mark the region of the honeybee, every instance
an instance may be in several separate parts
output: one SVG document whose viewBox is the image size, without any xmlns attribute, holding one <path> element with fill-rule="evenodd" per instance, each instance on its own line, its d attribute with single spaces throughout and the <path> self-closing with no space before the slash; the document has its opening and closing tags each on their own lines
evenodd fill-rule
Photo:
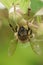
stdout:
<svg viewBox="0 0 43 65">
<path fill-rule="evenodd" d="M 29 11 L 28 13 L 29 15 L 26 14 L 20 8 L 18 4 L 17 5 L 14 5 L 13 3 L 12 7 L 9 10 L 5 8 L 2 8 L 2 9 L 0 8 L 0 10 L 2 10 L 2 12 L 0 12 L 0 18 L 4 20 L 4 18 L 9 21 L 8 22 L 11 29 L 11 28 L 14 34 L 14 40 L 11 40 L 11 42 L 10 42 L 10 47 L 8 48 L 8 55 L 13 55 L 14 52 L 15 52 L 17 45 L 19 41 L 21 43 L 22 42 L 22 44 L 24 44 L 24 45 L 27 44 L 27 42 L 30 42 L 30 44 L 32 48 L 35 53 L 39 54 L 39 55 L 42 54 L 42 50 L 41 50 L 41 47 L 40 47 L 41 45 L 40 45 L 40 41 L 37 41 L 41 39 L 43 40 L 43 36 L 42 33 L 40 34 L 40 32 L 43 32 L 42 30 L 41 31 L 39 29 L 43 27 L 43 23 L 42 24 L 41 23 L 40 24 L 39 23 L 37 24 L 36 18 L 35 17 L 36 14 L 30 15 L 31 14 L 30 9 L 28 9 Z M 6 10 L 3 12 L 3 10 Z M 1 13 L 3 13 L 2 16 Z M 4 13 L 6 14 L 4 15 Z M 40 39 L 39 37 L 41 37 Z M 43 43 L 43 41 L 41 41 Z M 29 13 L 30 12 L 30 14 Z"/>
</svg>

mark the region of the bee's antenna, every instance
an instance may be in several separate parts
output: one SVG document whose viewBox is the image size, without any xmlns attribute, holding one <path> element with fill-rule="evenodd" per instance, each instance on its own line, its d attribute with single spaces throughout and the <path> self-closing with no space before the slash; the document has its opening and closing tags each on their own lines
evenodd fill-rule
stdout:
<svg viewBox="0 0 43 65">
<path fill-rule="evenodd" d="M 31 8 L 28 8 L 27 15 L 28 13 L 28 17 L 29 16 L 31 12 Z"/>
</svg>

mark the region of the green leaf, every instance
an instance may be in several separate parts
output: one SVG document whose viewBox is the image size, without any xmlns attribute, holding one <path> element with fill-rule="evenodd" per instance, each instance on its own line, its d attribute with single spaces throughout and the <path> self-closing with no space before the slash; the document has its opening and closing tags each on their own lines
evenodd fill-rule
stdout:
<svg viewBox="0 0 43 65">
<path fill-rule="evenodd" d="M 9 9 L 12 4 L 13 0 L 1 0 L 0 2 L 7 8 Z"/>
<path fill-rule="evenodd" d="M 37 12 L 39 9 L 43 7 L 43 2 L 42 2 L 39 0 L 31 0 L 31 7 L 33 12 Z"/>
<path fill-rule="evenodd" d="M 7 8 L 9 9 L 12 5 L 12 3 L 17 4 L 19 4 L 21 8 L 22 8 L 24 12 L 26 12 L 28 7 L 30 7 L 30 0 L 1 0 L 0 2 L 2 2 L 6 7 Z"/>
</svg>

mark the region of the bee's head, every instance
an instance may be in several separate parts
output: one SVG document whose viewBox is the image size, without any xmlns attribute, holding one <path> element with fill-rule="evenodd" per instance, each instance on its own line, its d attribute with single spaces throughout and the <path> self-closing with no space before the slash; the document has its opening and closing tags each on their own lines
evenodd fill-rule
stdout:
<svg viewBox="0 0 43 65">
<path fill-rule="evenodd" d="M 28 31 L 25 27 L 21 26 L 18 31 L 18 38 L 22 41 L 24 41 L 28 39 L 28 33 L 30 30 L 30 28 L 28 28 Z"/>
<path fill-rule="evenodd" d="M 28 35 L 28 33 L 27 29 L 26 29 L 22 26 L 21 26 L 18 31 L 18 38 L 23 41 L 27 39 Z"/>
</svg>

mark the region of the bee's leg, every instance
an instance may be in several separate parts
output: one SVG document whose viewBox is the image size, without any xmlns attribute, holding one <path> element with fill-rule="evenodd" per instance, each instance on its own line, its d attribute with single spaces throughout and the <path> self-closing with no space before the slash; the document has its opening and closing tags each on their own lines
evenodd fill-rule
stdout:
<svg viewBox="0 0 43 65">
<path fill-rule="evenodd" d="M 28 30 L 28 38 L 29 40 L 34 37 L 34 35 L 31 29 L 29 27 Z"/>
<path fill-rule="evenodd" d="M 33 36 L 32 35 L 28 35 L 28 41 L 30 41 Z"/>
<path fill-rule="evenodd" d="M 11 28 L 13 32 L 17 32 L 17 27 L 16 25 L 15 30 L 13 27 L 11 23 L 9 23 L 9 25 Z"/>
<path fill-rule="evenodd" d="M 13 27 L 12 24 L 9 23 L 9 25 L 13 31 L 14 33 L 15 31 Z"/>
</svg>

